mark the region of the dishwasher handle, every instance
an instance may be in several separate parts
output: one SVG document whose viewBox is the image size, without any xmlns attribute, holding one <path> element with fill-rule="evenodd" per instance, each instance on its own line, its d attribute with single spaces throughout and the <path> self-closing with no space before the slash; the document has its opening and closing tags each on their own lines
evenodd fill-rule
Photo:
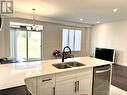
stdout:
<svg viewBox="0 0 127 95">
<path fill-rule="evenodd" d="M 97 75 L 99 73 L 102 73 L 110 71 L 111 69 L 109 67 L 109 69 L 96 71 Z"/>
</svg>

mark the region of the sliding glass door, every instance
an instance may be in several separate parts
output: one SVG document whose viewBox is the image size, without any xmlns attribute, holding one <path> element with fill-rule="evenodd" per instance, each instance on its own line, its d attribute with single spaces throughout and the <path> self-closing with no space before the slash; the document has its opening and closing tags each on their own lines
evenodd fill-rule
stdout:
<svg viewBox="0 0 127 95">
<path fill-rule="evenodd" d="M 26 56 L 27 52 L 27 31 L 21 30 L 17 30 L 16 33 L 15 37 L 16 35 L 15 39 L 16 37 L 16 44 L 15 42 L 16 46 L 15 44 L 16 48 L 15 46 L 16 50 L 14 51 L 16 55 L 17 56 L 15 56 L 17 60 L 23 61 L 27 61 L 27 54 Z"/>
<path fill-rule="evenodd" d="M 39 32 L 29 31 L 28 34 L 28 45 L 27 43 L 28 47 L 27 45 L 28 49 L 27 47 L 28 51 L 27 49 L 28 53 L 28 61 L 39 60 L 41 60 L 41 32 Z"/>
<path fill-rule="evenodd" d="M 11 28 L 10 35 L 10 43 L 11 57 L 16 58 L 16 60 L 25 61 L 36 61 L 41 60 L 41 34 L 42 36 L 41 32 L 32 31 L 28 31 L 19 29 L 15 29 Z"/>
</svg>

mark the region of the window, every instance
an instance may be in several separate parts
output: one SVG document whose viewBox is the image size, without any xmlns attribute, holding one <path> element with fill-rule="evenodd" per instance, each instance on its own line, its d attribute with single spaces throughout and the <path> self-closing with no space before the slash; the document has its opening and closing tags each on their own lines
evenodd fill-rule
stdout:
<svg viewBox="0 0 127 95">
<path fill-rule="evenodd" d="M 66 47 L 64 46 L 69 46 L 70 47 L 72 51 L 80 51 L 81 49 L 81 30 L 67 29 L 63 29 L 62 38 L 62 48 Z"/>
</svg>

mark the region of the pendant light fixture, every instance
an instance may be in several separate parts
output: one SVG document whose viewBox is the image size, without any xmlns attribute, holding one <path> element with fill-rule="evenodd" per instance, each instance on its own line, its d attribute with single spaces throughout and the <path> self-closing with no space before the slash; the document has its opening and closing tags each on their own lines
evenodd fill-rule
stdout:
<svg viewBox="0 0 127 95">
<path fill-rule="evenodd" d="M 32 26 L 27 26 L 27 30 L 30 31 L 39 31 L 43 30 L 43 26 L 41 25 L 36 25 L 35 22 L 36 21 L 35 18 L 35 13 L 36 9 L 34 8 L 32 8 L 33 13 Z"/>
</svg>

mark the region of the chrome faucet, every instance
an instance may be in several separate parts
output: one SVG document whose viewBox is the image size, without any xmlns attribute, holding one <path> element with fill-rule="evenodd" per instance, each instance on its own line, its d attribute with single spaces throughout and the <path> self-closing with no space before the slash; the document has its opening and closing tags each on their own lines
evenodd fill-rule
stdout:
<svg viewBox="0 0 127 95">
<path fill-rule="evenodd" d="M 68 58 L 66 57 L 65 57 L 64 53 L 65 55 L 65 49 L 68 48 L 71 55 L 71 50 L 69 46 L 65 46 L 67 47 L 64 47 L 62 57 L 62 62 L 64 62 L 64 59 Z"/>
</svg>

